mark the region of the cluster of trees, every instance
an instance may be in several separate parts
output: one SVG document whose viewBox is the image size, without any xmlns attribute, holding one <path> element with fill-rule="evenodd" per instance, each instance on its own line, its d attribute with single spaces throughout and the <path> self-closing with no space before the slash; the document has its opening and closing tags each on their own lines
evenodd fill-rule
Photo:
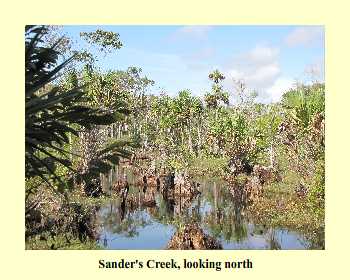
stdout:
<svg viewBox="0 0 350 280">
<path fill-rule="evenodd" d="M 25 110 L 26 210 L 27 215 L 39 204 L 33 199 L 42 185 L 51 188 L 54 192 L 69 195 L 69 191 L 81 186 L 85 195 L 97 195 L 101 191 L 99 177 L 101 173 L 107 173 L 113 166 L 118 164 L 121 157 L 129 157 L 133 154 L 144 153 L 157 160 L 157 165 L 171 169 L 186 171 L 197 158 L 212 160 L 219 158 L 234 162 L 238 166 L 268 165 L 277 169 L 282 161 L 288 162 L 288 166 L 300 176 L 300 184 L 309 189 L 312 203 L 320 207 L 324 201 L 324 142 L 325 90 L 323 83 L 316 83 L 310 86 L 301 85 L 283 94 L 281 102 L 273 104 L 260 104 L 255 102 L 256 93 L 247 91 L 243 81 L 236 81 L 236 90 L 233 95 L 223 89 L 222 82 L 226 77 L 216 69 L 207 77 L 213 82 L 211 91 L 206 93 L 203 99 L 192 95 L 189 90 L 182 90 L 174 97 L 164 94 L 147 94 L 154 82 L 143 75 L 141 68 L 131 67 L 124 71 L 118 70 L 103 72 L 96 67 L 97 56 L 86 50 L 75 50 L 69 38 L 64 37 L 58 38 L 53 27 L 37 26 L 27 26 L 25 32 Z M 81 38 L 101 52 L 109 53 L 122 47 L 118 34 L 101 30 L 81 34 Z M 230 104 L 230 95 L 236 97 L 234 104 Z"/>
<path fill-rule="evenodd" d="M 63 224 L 71 224 L 70 219 L 76 217 L 78 221 L 85 215 L 81 207 L 69 203 L 69 194 L 71 190 L 81 186 L 85 195 L 97 195 L 101 188 L 99 182 L 99 174 L 108 172 L 113 165 L 118 164 L 120 158 L 130 156 L 130 150 L 135 142 L 128 139 L 117 139 L 108 134 L 108 129 L 125 118 L 129 112 L 124 105 L 123 98 L 109 98 L 108 93 L 98 90 L 113 86 L 92 74 L 88 69 L 93 69 L 93 64 L 85 62 L 84 57 L 94 57 L 86 52 L 72 51 L 64 38 L 55 39 L 54 34 L 50 28 L 45 26 L 26 26 L 25 31 L 25 165 L 26 187 L 26 236 L 36 235 L 46 230 L 51 231 L 53 227 L 61 228 L 64 232 L 68 232 Z M 98 30 L 94 32 L 81 34 L 90 42 L 100 46 L 103 50 L 112 48 L 117 49 L 121 46 L 118 35 Z M 74 235 L 81 237 L 83 227 L 86 235 L 90 232 L 87 225 L 79 225 L 75 223 L 72 229 Z M 43 213 L 45 206 L 49 209 L 49 213 Z M 68 59 L 63 56 L 68 53 L 72 54 Z M 62 217 L 61 213 L 71 213 Z M 52 216 L 56 210 L 56 218 Z M 85 75 L 79 77 L 80 72 Z M 84 62 L 84 68 L 80 65 Z M 55 209 L 51 207 L 56 204 Z"/>
<path fill-rule="evenodd" d="M 26 132 L 25 136 L 26 150 L 26 179 L 40 177 L 48 186 L 63 193 L 74 181 L 62 179 L 62 172 L 68 176 L 70 171 L 82 175 L 78 179 L 88 182 L 101 173 L 106 173 L 113 165 L 118 164 L 120 157 L 129 157 L 131 152 L 126 148 L 132 148 L 137 142 L 121 137 L 122 126 L 126 121 L 131 111 L 135 112 L 142 109 L 142 95 L 131 100 L 130 96 L 135 96 L 141 93 L 153 81 L 141 76 L 141 69 L 132 67 L 125 71 L 115 71 L 107 73 L 102 73 L 94 68 L 94 64 L 84 62 L 82 67 L 82 54 L 87 55 L 85 51 L 77 52 L 65 47 L 68 42 L 62 38 L 48 45 L 51 31 L 49 27 L 41 26 L 26 26 L 26 59 L 25 63 L 26 73 L 25 99 L 26 103 Z M 109 48 L 119 49 L 121 45 L 118 35 L 98 30 L 91 33 L 82 33 L 82 38 L 87 38 L 88 42 L 101 45 L 102 50 Z M 59 64 L 63 54 L 69 52 L 74 54 Z M 91 53 L 87 56 L 93 57 Z M 73 69 L 70 64 L 74 64 Z"/>
</svg>

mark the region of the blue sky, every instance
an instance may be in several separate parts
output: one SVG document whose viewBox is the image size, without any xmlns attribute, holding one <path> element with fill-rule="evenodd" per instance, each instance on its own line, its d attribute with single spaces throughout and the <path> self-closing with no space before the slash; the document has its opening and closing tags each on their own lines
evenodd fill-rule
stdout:
<svg viewBox="0 0 350 280">
<path fill-rule="evenodd" d="M 156 94 L 162 89 L 171 95 L 176 95 L 179 90 L 190 89 L 194 95 L 203 96 L 205 92 L 210 90 L 211 84 L 207 77 L 210 71 L 218 69 L 225 74 L 226 78 L 224 85 L 228 91 L 233 92 L 234 88 L 233 79 L 243 79 L 250 90 L 258 91 L 258 100 L 262 102 L 275 102 L 279 100 L 284 91 L 292 87 L 295 81 L 306 82 L 313 80 L 324 80 L 324 28 L 319 26 L 188 26 L 64 26 L 63 31 L 72 37 L 78 39 L 80 31 L 93 31 L 98 28 L 119 33 L 123 45 L 121 49 L 99 60 L 98 65 L 105 70 L 114 69 L 123 70 L 130 66 L 142 67 L 144 75 L 156 82 L 152 92 Z"/>
</svg>

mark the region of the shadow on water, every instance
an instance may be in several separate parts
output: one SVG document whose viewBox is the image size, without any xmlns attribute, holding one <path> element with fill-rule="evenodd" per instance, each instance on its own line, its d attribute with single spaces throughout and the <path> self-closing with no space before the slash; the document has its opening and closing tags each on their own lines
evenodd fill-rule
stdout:
<svg viewBox="0 0 350 280">
<path fill-rule="evenodd" d="M 120 196 L 109 201 L 103 205 L 98 213 L 98 222 L 100 229 L 100 236 L 99 243 L 107 249 L 164 249 L 172 238 L 186 225 L 198 225 L 201 231 L 218 242 L 223 249 L 306 249 L 313 246 L 301 234 L 281 228 L 269 228 L 263 225 L 254 224 L 247 216 L 245 210 L 247 203 L 243 195 L 233 195 L 225 183 L 218 180 L 197 180 L 200 184 L 200 194 L 193 196 L 171 196 L 165 195 L 157 180 L 156 187 L 137 186 L 137 178 L 128 170 L 115 170 L 107 177 L 102 179 L 104 191 L 112 193 L 112 185 L 121 174 L 126 174 L 129 188 L 127 197 Z"/>
</svg>

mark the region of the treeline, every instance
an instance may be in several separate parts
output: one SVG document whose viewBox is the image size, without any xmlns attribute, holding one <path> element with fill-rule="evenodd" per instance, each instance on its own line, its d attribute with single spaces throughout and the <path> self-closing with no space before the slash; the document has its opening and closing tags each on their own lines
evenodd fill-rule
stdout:
<svg viewBox="0 0 350 280">
<path fill-rule="evenodd" d="M 212 91 L 204 93 L 203 99 L 192 95 L 189 90 L 180 91 L 174 98 L 166 94 L 149 94 L 154 81 L 142 75 L 141 68 L 131 67 L 125 71 L 117 70 L 102 72 L 96 65 L 97 57 L 85 50 L 74 50 L 68 37 L 57 38 L 53 28 L 42 26 L 26 26 L 26 54 L 25 58 L 26 82 L 25 92 L 26 120 L 25 142 L 26 146 L 26 236 L 30 238 L 51 230 L 53 226 L 58 230 L 68 223 L 63 216 L 57 214 L 64 209 L 76 217 L 90 211 L 81 206 L 72 206 L 72 194 L 98 197 L 103 193 L 99 174 L 105 174 L 123 158 L 137 158 L 140 153 L 153 159 L 155 169 L 165 168 L 170 171 L 187 172 L 197 175 L 222 176 L 229 174 L 235 177 L 250 170 L 256 165 L 269 166 L 283 174 L 286 170 L 294 172 L 312 204 L 317 209 L 324 207 L 324 144 L 325 88 L 323 82 L 310 85 L 299 85 L 284 94 L 280 103 L 260 104 L 255 101 L 256 93 L 248 91 L 242 81 L 236 81 L 236 92 L 229 93 L 223 89 L 224 75 L 217 70 L 209 74 L 208 78 L 212 83 Z M 123 47 L 116 33 L 98 30 L 90 33 L 81 33 L 81 39 L 107 53 Z M 82 223 L 79 229 L 65 230 L 65 240 L 93 237 L 90 225 Z M 56 200 L 50 206 L 45 199 Z M 43 216 L 50 211 L 51 220 Z M 51 209 L 54 204 L 56 209 Z"/>
</svg>

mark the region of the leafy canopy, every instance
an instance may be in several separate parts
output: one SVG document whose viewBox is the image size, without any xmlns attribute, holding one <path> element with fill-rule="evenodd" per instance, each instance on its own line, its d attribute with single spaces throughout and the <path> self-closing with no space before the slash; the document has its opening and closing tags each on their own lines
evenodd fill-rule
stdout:
<svg viewBox="0 0 350 280">
<path fill-rule="evenodd" d="M 69 143 L 68 133 L 78 136 L 78 132 L 81 127 L 90 128 L 96 125 L 108 125 L 117 121 L 121 113 L 118 108 L 111 110 L 87 106 L 89 100 L 81 87 L 75 86 L 67 90 L 55 84 L 60 72 L 73 60 L 74 56 L 58 65 L 59 53 L 56 49 L 60 41 L 56 42 L 50 47 L 44 45 L 43 37 L 47 32 L 47 26 L 26 26 L 25 33 L 25 155 L 26 178 L 38 176 L 51 186 L 52 180 L 59 183 L 60 191 L 66 185 L 56 172 L 57 165 L 61 165 L 73 171 L 70 156 L 71 152 L 65 150 L 64 145 Z M 107 165 L 117 162 L 116 156 L 126 156 L 121 147 L 129 142 L 118 143 L 114 142 L 101 152 L 101 157 L 94 165 L 98 167 L 102 166 L 105 172 Z"/>
</svg>

